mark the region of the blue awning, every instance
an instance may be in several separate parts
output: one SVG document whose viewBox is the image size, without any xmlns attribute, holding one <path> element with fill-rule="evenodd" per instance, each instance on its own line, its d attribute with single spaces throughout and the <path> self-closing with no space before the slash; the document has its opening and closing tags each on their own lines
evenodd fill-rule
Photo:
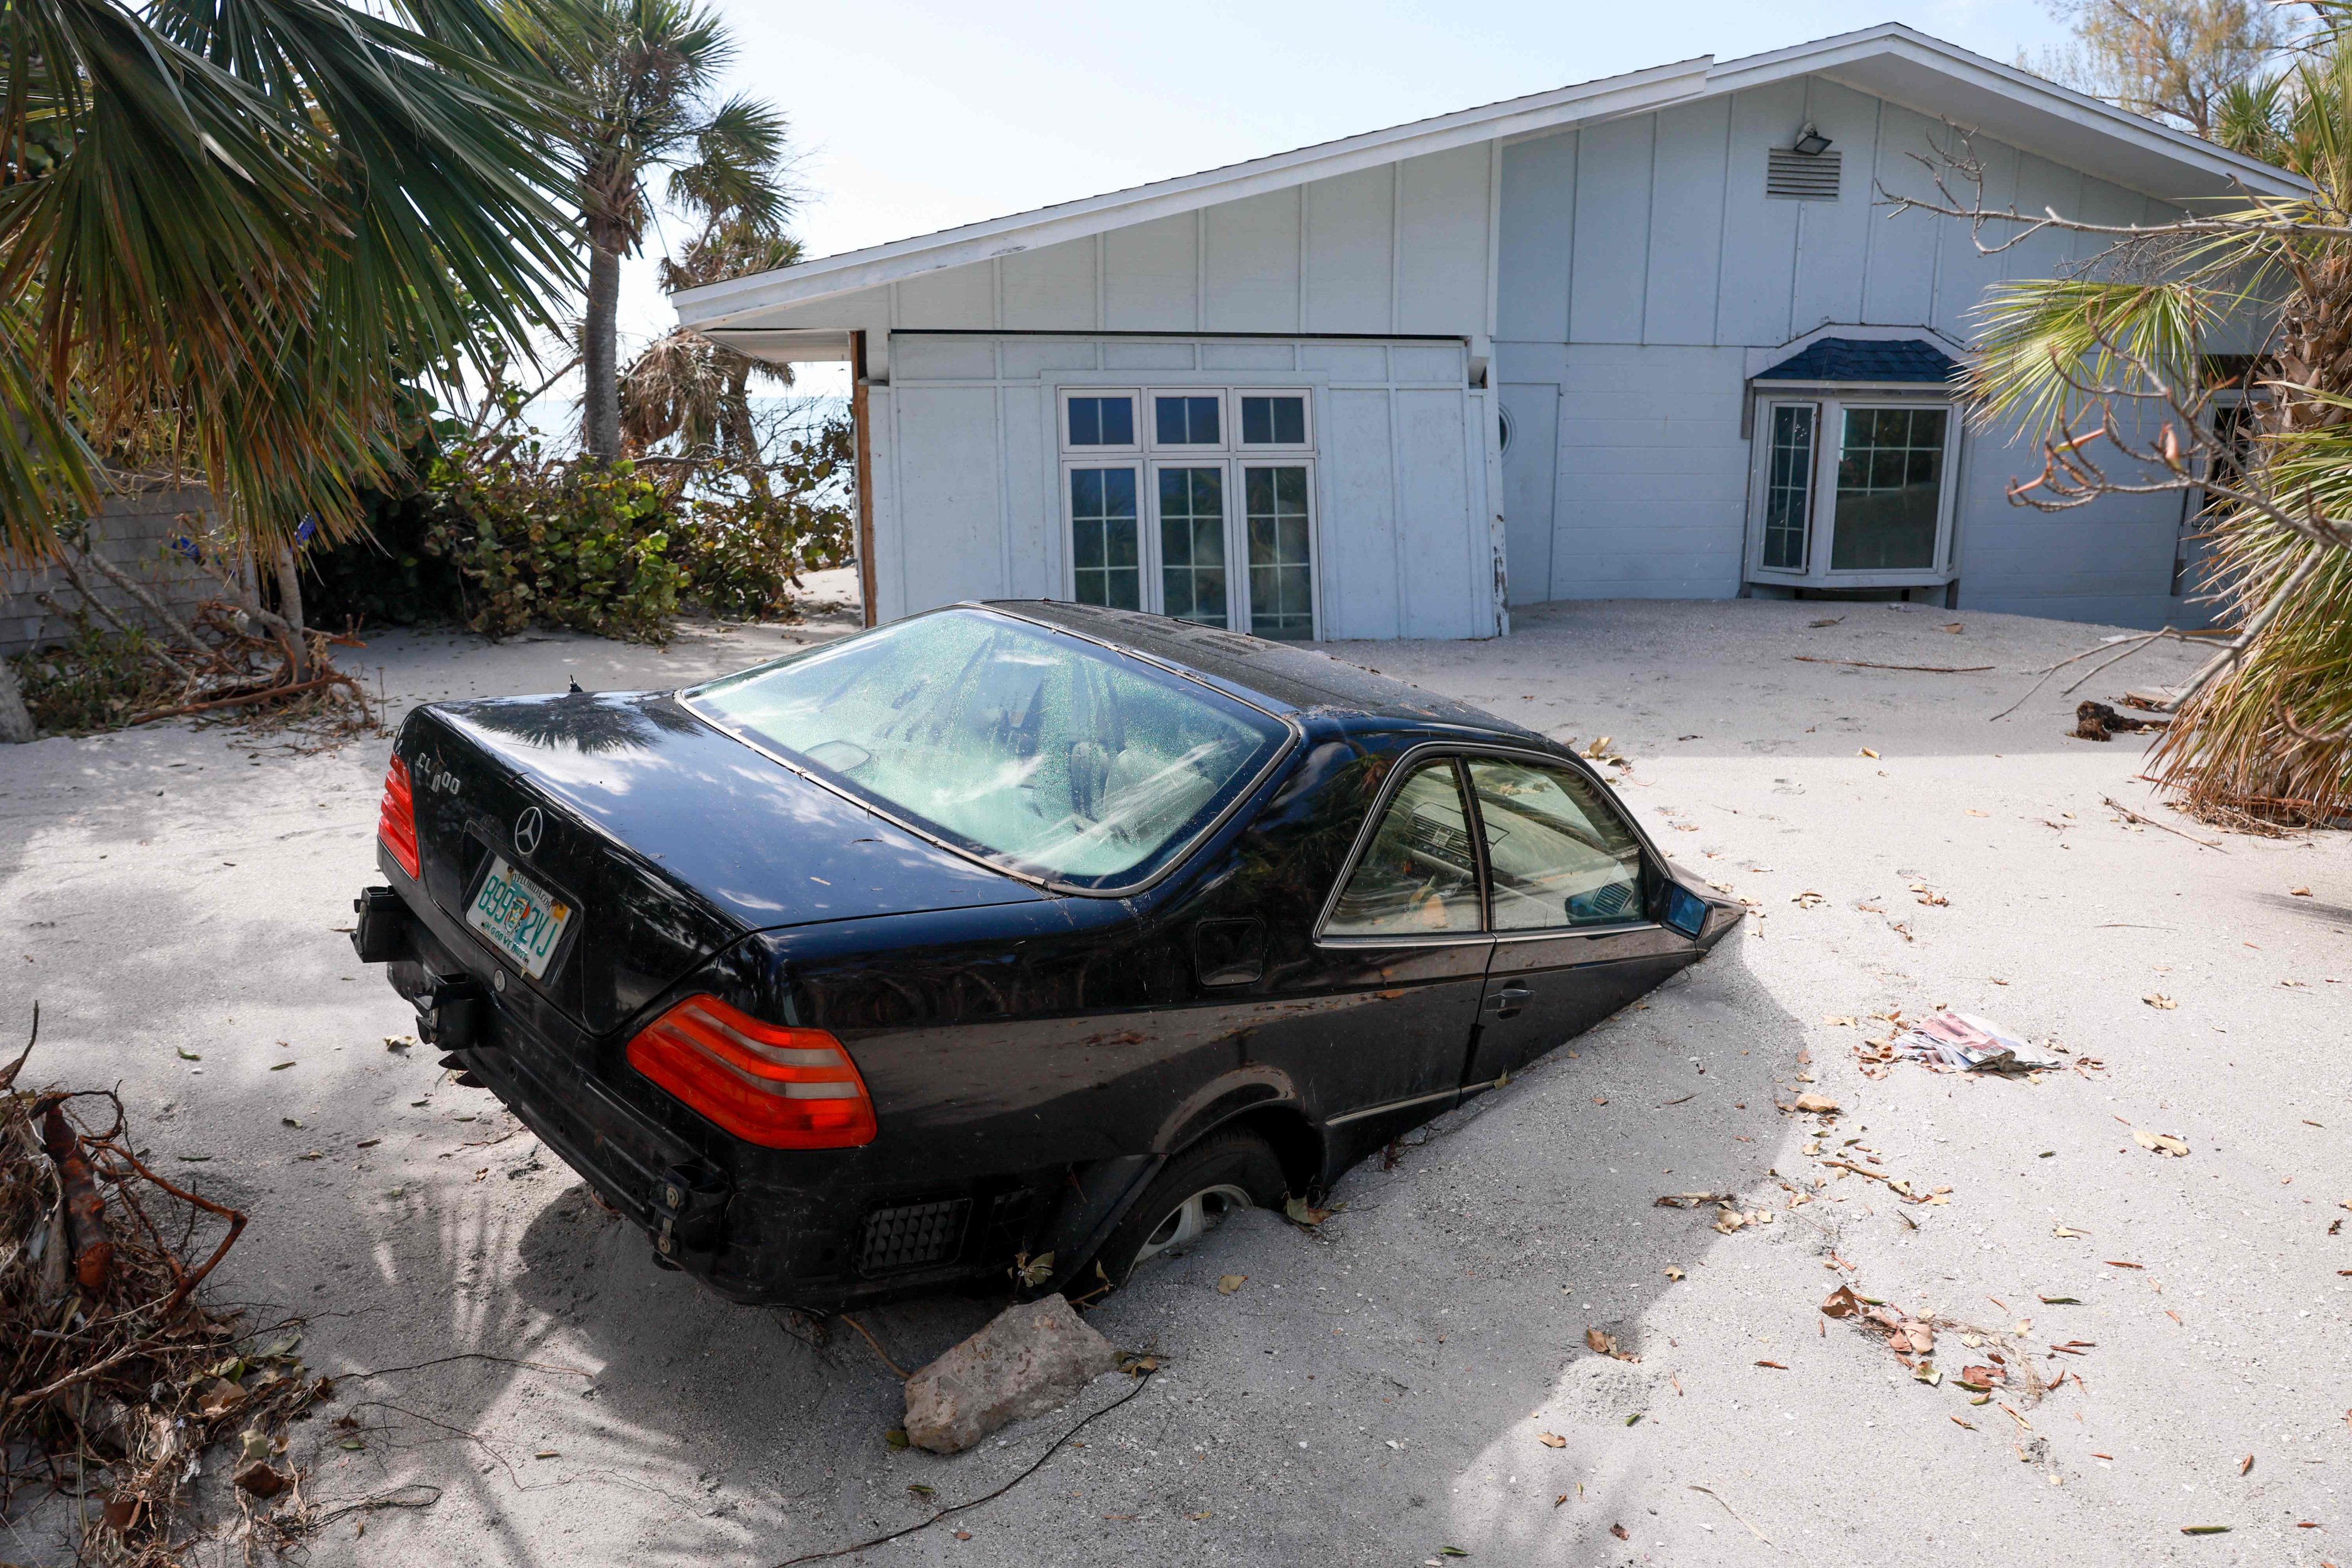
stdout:
<svg viewBox="0 0 2352 1568">
<path fill-rule="evenodd" d="M 1815 383 L 1895 383 L 1947 384 L 1956 376 L 1960 367 L 1935 344 L 1921 339 L 1860 340 L 1832 337 L 1821 339 L 1784 361 L 1759 374 L 1755 380 Z"/>
</svg>

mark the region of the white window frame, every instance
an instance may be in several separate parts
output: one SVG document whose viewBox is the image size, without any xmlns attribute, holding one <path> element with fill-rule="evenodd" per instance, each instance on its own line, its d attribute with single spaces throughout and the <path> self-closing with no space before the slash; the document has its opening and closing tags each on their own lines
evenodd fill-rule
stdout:
<svg viewBox="0 0 2352 1568">
<path fill-rule="evenodd" d="M 1229 389 L 1223 386 L 1202 386 L 1164 385 L 1145 388 L 1140 416 L 1147 421 L 1137 432 L 1148 449 L 1154 454 L 1218 454 L 1234 450 L 1237 443 L 1232 417 L 1234 410 Z M 1219 405 L 1218 418 L 1219 440 L 1213 443 L 1161 443 L 1158 438 L 1157 400 L 1163 396 L 1216 400 Z"/>
<path fill-rule="evenodd" d="M 1075 471 L 1124 469 L 1137 476 L 1139 608 L 1152 611 L 1159 593 L 1154 539 L 1156 531 L 1147 496 L 1148 463 L 1139 455 L 1110 452 L 1099 458 L 1066 456 L 1059 467 L 1060 497 L 1056 509 L 1061 518 L 1061 549 L 1060 595 L 1066 602 L 1078 602 L 1076 589 L 1075 510 L 1071 476 Z"/>
<path fill-rule="evenodd" d="M 1234 418 L 1231 444 L 1234 451 L 1246 455 L 1286 453 L 1312 453 L 1315 449 L 1314 399 L 1310 389 L 1303 386 L 1252 386 L 1233 388 L 1230 399 Z M 1304 406 L 1304 440 L 1297 443 L 1248 443 L 1244 438 L 1242 426 L 1242 400 L 1251 397 L 1297 398 Z"/>
<path fill-rule="evenodd" d="M 1234 571 L 1237 504 L 1234 465 L 1218 447 L 1175 446 L 1156 448 L 1145 463 L 1146 493 L 1142 509 L 1150 518 L 1150 554 L 1152 569 L 1146 606 L 1154 614 L 1167 615 L 1166 603 L 1160 473 L 1171 468 L 1212 468 L 1219 470 L 1223 511 L 1220 522 L 1225 548 L 1225 626 L 1220 629 L 1238 629 L 1237 608 L 1246 603 L 1245 586 L 1236 583 Z"/>
<path fill-rule="evenodd" d="M 1059 389 L 1056 403 L 1055 445 L 1066 456 L 1076 458 L 1134 456 L 1143 451 L 1146 421 L 1151 415 L 1143 389 L 1134 386 L 1066 386 Z M 1070 441 L 1069 405 L 1073 399 L 1091 399 L 1126 396 L 1134 402 L 1136 440 L 1124 445 L 1075 445 Z"/>
<path fill-rule="evenodd" d="M 1747 563 L 1748 581 L 1764 584 L 1824 588 L 1888 588 L 1940 586 L 1953 580 L 1953 542 L 1961 479 L 1963 416 L 1948 396 L 1914 383 L 1887 384 L 1785 383 L 1756 385 L 1750 424 L 1751 468 L 1748 489 Z M 1941 408 L 1947 413 L 1935 547 L 1930 564 L 1922 568 L 1832 570 L 1836 504 L 1836 477 L 1847 410 L 1893 408 Z M 1763 559 L 1774 409 L 1790 405 L 1807 405 L 1817 409 L 1805 571 L 1766 568 Z"/>
<path fill-rule="evenodd" d="M 1140 609 L 1149 614 L 1166 614 L 1158 473 L 1165 468 L 1218 468 L 1223 476 L 1227 629 L 1246 633 L 1250 623 L 1245 494 L 1250 468 L 1294 468 L 1306 469 L 1312 637 L 1318 641 L 1324 636 L 1322 510 L 1318 456 L 1315 446 L 1317 387 L 1301 384 L 1237 387 L 1222 384 L 1108 385 L 1071 383 L 1055 387 L 1058 498 L 1054 510 L 1060 520 L 1060 595 L 1076 602 L 1075 522 L 1070 474 L 1077 470 L 1122 468 L 1135 474 L 1138 489 L 1138 562 L 1140 577 Z M 1072 397 L 1131 395 L 1137 400 L 1137 443 L 1129 447 L 1074 446 L 1068 441 L 1068 403 Z M 1244 395 L 1298 396 L 1306 404 L 1306 443 L 1246 446 L 1240 441 L 1239 398 Z M 1158 443 L 1155 396 L 1216 397 L 1221 440 L 1214 444 Z"/>
<path fill-rule="evenodd" d="M 1310 638 L 1320 641 L 1324 633 L 1321 586 L 1323 551 L 1320 537 L 1319 470 L 1310 447 L 1286 448 L 1250 447 L 1246 456 L 1233 459 L 1229 511 L 1230 554 L 1229 577 L 1235 608 L 1232 613 L 1234 629 L 1250 633 L 1247 545 L 1246 483 L 1249 469 L 1297 468 L 1306 469 L 1310 601 Z"/>
</svg>

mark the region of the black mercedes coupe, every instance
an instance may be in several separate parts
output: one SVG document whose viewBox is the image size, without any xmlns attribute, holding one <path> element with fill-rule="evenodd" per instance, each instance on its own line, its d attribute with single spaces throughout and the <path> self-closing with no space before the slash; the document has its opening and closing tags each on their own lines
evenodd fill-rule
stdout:
<svg viewBox="0 0 2352 1568">
<path fill-rule="evenodd" d="M 467 1082 L 485 1086 L 654 1242 L 656 1257 L 733 1299 L 818 1310 L 988 1279 L 1082 1296 L 1196 1238 L 1233 1208 L 1314 1194 L 1400 1131 L 1487 1089 L 1703 955 L 1740 911 L 1666 861 L 1584 760 L 1538 733 L 1316 653 L 1168 618 L 1058 603 L 956 605 L 683 690 L 439 702 L 413 710 L 400 730 L 382 800 L 377 860 L 390 885 L 364 890 L 353 942 L 419 1010 L 419 1033 Z"/>
</svg>

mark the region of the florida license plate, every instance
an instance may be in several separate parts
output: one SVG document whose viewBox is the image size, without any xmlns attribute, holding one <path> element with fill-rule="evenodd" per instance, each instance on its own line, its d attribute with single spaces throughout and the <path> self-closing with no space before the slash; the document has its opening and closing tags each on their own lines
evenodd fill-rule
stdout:
<svg viewBox="0 0 2352 1568">
<path fill-rule="evenodd" d="M 534 980 L 542 979 L 574 910 L 517 870 L 501 857 L 496 858 L 467 915 L 467 923 Z"/>
</svg>

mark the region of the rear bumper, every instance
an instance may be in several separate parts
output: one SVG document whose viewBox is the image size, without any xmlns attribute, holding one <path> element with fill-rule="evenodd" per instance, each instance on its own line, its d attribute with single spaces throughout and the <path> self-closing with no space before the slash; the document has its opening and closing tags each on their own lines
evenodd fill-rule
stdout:
<svg viewBox="0 0 2352 1568">
<path fill-rule="evenodd" d="M 439 979 L 471 976 L 484 999 L 477 1042 L 451 1054 L 609 1206 L 646 1232 L 657 1255 L 731 1301 L 828 1312 L 996 1274 L 1020 1239 L 1005 1228 L 1028 1209 L 1026 1190 L 985 1181 L 951 1192 L 875 1165 L 862 1151 L 794 1152 L 757 1149 L 710 1127 L 638 1078 L 622 1058 L 625 1033 L 598 1039 L 586 1034 L 521 985 L 495 986 L 497 965 L 472 936 L 436 907 L 395 868 L 385 868 L 407 914 L 403 955 L 388 964 L 388 979 L 413 1004 Z M 950 1258 L 933 1265 L 881 1272 L 864 1271 L 877 1232 L 913 1197 L 929 1208 L 946 1204 L 957 1227 Z M 673 1222 L 666 1253 L 663 1193 L 679 1171 L 693 1173 L 717 1200 L 716 1222 L 692 1236 Z"/>
</svg>

